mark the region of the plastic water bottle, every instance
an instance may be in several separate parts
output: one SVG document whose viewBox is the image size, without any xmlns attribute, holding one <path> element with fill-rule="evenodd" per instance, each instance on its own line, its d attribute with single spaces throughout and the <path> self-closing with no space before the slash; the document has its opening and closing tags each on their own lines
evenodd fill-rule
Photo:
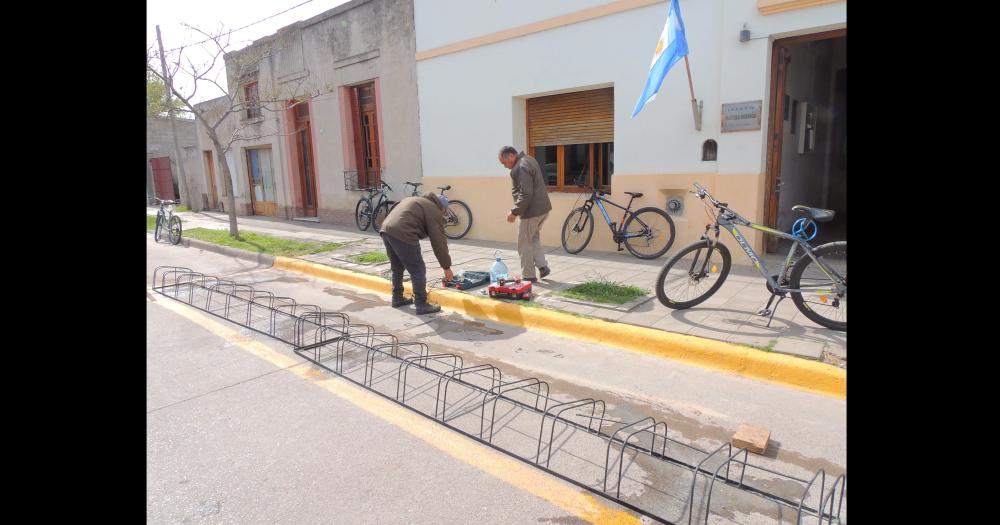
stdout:
<svg viewBox="0 0 1000 525">
<path fill-rule="evenodd" d="M 495 261 L 491 267 L 490 272 L 490 280 L 492 285 L 497 285 L 500 279 L 508 280 L 509 279 L 507 266 L 502 262 L 499 250 L 495 251 Z"/>
</svg>

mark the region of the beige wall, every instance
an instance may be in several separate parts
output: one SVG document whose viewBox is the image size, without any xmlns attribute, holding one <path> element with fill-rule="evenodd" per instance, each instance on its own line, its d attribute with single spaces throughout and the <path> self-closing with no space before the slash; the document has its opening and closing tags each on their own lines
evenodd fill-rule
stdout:
<svg viewBox="0 0 1000 525">
<path fill-rule="evenodd" d="M 644 197 L 635 200 L 632 209 L 650 206 L 666 209 L 667 198 L 680 195 L 684 201 L 683 214 L 671 217 L 676 227 L 675 240 L 667 255 L 700 238 L 706 224 L 712 220 L 706 215 L 701 201 L 688 192 L 696 181 L 717 198 L 752 221 L 758 221 L 763 215 L 763 173 L 688 173 L 684 174 L 615 174 L 612 178 L 611 200 L 625 206 L 629 200 L 624 191 L 642 192 Z M 437 187 L 450 184 L 453 189 L 447 192 L 448 198 L 464 200 L 472 210 L 474 223 L 466 238 L 512 242 L 516 242 L 516 226 L 505 221 L 505 217 L 513 202 L 509 175 L 462 177 L 436 177 L 424 175 L 424 190 L 437 192 Z M 560 246 L 563 223 L 571 210 L 583 203 L 588 194 L 549 192 L 553 208 L 542 229 L 542 244 L 546 246 Z M 617 249 L 600 211 L 594 209 L 596 223 L 593 238 L 585 250 L 612 251 Z M 741 233 L 750 240 L 752 247 L 760 254 L 763 250 L 762 233 L 741 227 Z M 723 242 L 732 250 L 737 263 L 741 250 L 730 234 L 722 233 Z M 623 211 L 608 205 L 609 216 L 619 222 Z"/>
</svg>

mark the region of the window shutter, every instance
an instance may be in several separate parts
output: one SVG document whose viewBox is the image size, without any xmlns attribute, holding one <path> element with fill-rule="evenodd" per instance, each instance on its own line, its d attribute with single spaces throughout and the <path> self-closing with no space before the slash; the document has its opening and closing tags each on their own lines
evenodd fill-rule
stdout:
<svg viewBox="0 0 1000 525">
<path fill-rule="evenodd" d="M 613 117 L 614 103 L 613 87 L 603 89 L 569 93 L 534 98 L 526 100 L 526 107 L 529 147 L 589 143 L 613 142 Z"/>
</svg>

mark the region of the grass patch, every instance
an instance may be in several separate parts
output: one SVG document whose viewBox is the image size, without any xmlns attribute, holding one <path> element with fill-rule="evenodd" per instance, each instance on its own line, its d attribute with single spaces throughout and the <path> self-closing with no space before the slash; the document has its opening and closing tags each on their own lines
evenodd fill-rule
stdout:
<svg viewBox="0 0 1000 525">
<path fill-rule="evenodd" d="M 190 210 L 185 206 L 183 205 L 178 205 L 175 211 L 178 212 L 186 212 Z"/>
<path fill-rule="evenodd" d="M 386 253 L 379 251 L 373 251 L 350 257 L 353 262 L 361 264 L 376 264 L 389 261 L 389 258 Z"/>
<path fill-rule="evenodd" d="M 554 293 L 558 295 L 591 302 L 611 304 L 624 304 L 647 294 L 647 290 L 633 286 L 618 283 L 610 281 L 589 281 L 575 286 L 564 291 Z"/>
<path fill-rule="evenodd" d="M 184 236 L 204 241 L 254 252 L 264 253 L 279 256 L 295 256 L 313 254 L 333 250 L 341 247 L 342 243 L 302 241 L 285 239 L 251 232 L 240 232 L 241 241 L 230 237 L 228 230 L 217 230 L 200 228 L 183 231 Z"/>
<path fill-rule="evenodd" d="M 150 215 L 146 214 L 147 222 L 147 231 L 152 231 L 155 227 L 155 216 Z"/>
<path fill-rule="evenodd" d="M 767 352 L 773 352 L 777 342 L 776 338 L 771 340 L 769 340 L 768 344 L 765 346 L 749 344 L 745 345 L 762 351 Z"/>
</svg>

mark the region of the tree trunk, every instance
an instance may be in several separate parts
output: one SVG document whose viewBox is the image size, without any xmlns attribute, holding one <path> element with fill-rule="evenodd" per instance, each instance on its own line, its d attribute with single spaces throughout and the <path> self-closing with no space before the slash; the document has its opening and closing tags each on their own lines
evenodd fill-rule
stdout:
<svg viewBox="0 0 1000 525">
<path fill-rule="evenodd" d="M 226 192 L 225 201 L 230 223 L 230 236 L 236 239 L 240 239 L 237 222 L 236 213 L 234 191 L 232 184 L 232 175 L 230 171 L 228 163 L 225 158 L 225 151 L 217 139 L 214 134 L 214 129 L 207 132 L 215 150 L 217 158 L 221 159 L 222 173 Z"/>
</svg>

